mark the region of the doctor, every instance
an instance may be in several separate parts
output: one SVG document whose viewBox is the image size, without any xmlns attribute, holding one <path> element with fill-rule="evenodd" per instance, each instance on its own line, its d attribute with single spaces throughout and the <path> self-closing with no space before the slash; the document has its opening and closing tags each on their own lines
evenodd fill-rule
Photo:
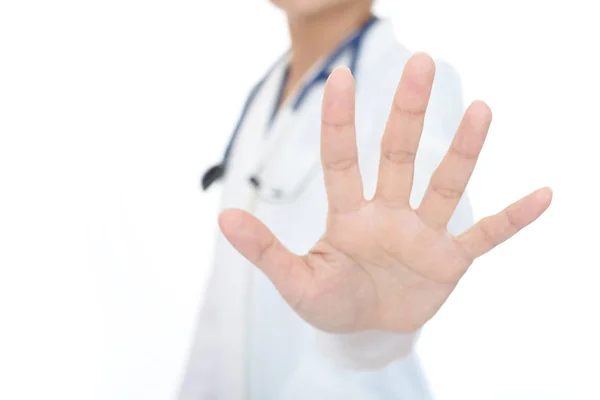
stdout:
<svg viewBox="0 0 600 400">
<path fill-rule="evenodd" d="M 491 111 L 482 101 L 473 102 L 464 112 L 458 75 L 449 65 L 423 54 L 414 54 L 395 40 L 391 25 L 371 15 L 372 0 L 272 0 L 287 14 L 292 50 L 277 62 L 250 94 L 222 162 L 207 172 L 202 183 L 206 188 L 223 177 L 223 211 L 219 218 L 221 231 L 215 255 L 215 263 L 180 392 L 180 400 L 317 400 L 430 399 L 413 347 L 420 328 L 438 311 L 473 261 L 537 219 L 550 204 L 552 193 L 547 187 L 536 191 L 498 213 L 474 224 L 465 191 L 491 122 Z"/>
</svg>

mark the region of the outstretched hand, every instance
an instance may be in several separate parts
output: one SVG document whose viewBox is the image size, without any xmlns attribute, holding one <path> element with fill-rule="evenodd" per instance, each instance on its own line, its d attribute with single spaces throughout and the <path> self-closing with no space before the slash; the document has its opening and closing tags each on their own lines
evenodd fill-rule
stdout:
<svg viewBox="0 0 600 400">
<path fill-rule="evenodd" d="M 238 251 L 267 275 L 284 298 L 305 320 L 321 330 L 332 332 L 352 332 L 371 329 L 407 333 L 417 331 L 438 311 L 474 260 L 509 238 L 534 221 L 549 207 L 553 193 L 547 188 L 539 189 L 494 215 L 485 218 L 457 237 L 448 233 L 447 225 L 466 187 L 475 166 L 491 122 L 491 111 L 485 103 L 477 101 L 468 106 L 449 150 L 434 173 L 420 205 L 415 210 L 409 204 L 414 172 L 414 161 L 432 88 L 435 68 L 433 60 L 423 53 L 415 55 L 407 62 L 395 95 L 382 141 L 377 190 L 372 200 L 365 199 L 359 170 L 355 128 L 355 98 L 353 77 L 347 68 L 336 68 L 326 83 L 322 112 L 321 158 L 329 207 L 326 232 L 306 255 L 296 255 L 287 250 L 259 220 L 243 210 L 225 210 L 219 220 L 224 235 Z"/>
</svg>

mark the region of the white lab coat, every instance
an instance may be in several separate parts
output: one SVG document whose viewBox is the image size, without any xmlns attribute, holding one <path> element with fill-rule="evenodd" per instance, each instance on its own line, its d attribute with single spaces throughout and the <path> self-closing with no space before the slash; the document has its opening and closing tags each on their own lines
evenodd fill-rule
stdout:
<svg viewBox="0 0 600 400">
<path fill-rule="evenodd" d="M 299 318 L 282 299 L 268 279 L 233 249 L 223 236 L 219 235 L 213 271 L 203 306 L 180 393 L 180 400 L 309 400 L 331 399 L 357 400 L 398 399 L 419 400 L 431 398 L 416 356 L 411 350 L 415 340 L 414 336 L 377 332 L 343 335 L 332 335 L 319 332 Z M 299 109 L 292 111 L 293 96 L 279 111 L 273 122 L 269 123 L 286 65 L 285 58 L 278 63 L 260 88 L 245 117 L 234 145 L 224 184 L 222 206 L 246 209 L 262 220 L 290 250 L 297 253 L 306 253 L 325 230 L 327 204 L 319 158 L 320 112 L 324 85 L 320 84 L 310 90 Z M 393 28 L 388 21 L 380 20 L 366 33 L 360 50 L 355 77 L 357 94 L 356 115 L 359 158 L 366 196 L 372 196 L 375 189 L 381 138 L 396 87 L 404 65 L 412 53 L 395 39 Z M 460 120 L 463 109 L 459 79 L 455 71 L 447 64 L 437 61 L 436 79 L 416 160 L 415 182 L 411 202 L 418 205 L 432 173 L 447 149 Z M 448 226 L 452 234 L 462 232 L 472 224 L 471 211 L 465 195 Z M 276 201 L 275 190 L 291 193 L 299 189 L 298 198 L 281 204 Z M 257 191 L 247 179 L 264 165 L 261 175 L 261 188 Z M 348 64 L 351 55 L 343 54 L 334 64 Z"/>
</svg>

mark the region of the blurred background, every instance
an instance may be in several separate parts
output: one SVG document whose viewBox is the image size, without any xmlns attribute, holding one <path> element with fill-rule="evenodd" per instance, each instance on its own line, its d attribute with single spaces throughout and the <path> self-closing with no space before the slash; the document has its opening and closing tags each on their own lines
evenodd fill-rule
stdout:
<svg viewBox="0 0 600 400">
<path fill-rule="evenodd" d="M 205 169 L 220 159 L 249 89 L 288 46 L 285 18 L 265 0 L 192 1 L 138 0 L 75 1 L 3 0 L 0 4 L 0 399 L 164 400 L 173 398 L 184 366 L 212 255 L 220 190 L 201 193 L 198 180 Z M 569 2 L 444 0 L 377 0 L 378 13 L 393 20 L 399 40 L 413 50 L 424 50 L 453 64 L 462 76 L 466 102 L 485 98 L 495 113 L 489 138 L 469 188 L 476 219 L 494 212 L 539 186 L 550 185 L 555 191 L 554 203 L 540 221 L 475 264 L 441 312 L 427 326 L 417 347 L 434 391 L 440 400 L 521 399 L 600 399 L 597 379 L 600 372 L 600 290 L 598 173 L 600 62 L 597 39 L 600 35 L 593 1 L 573 0 Z"/>
</svg>

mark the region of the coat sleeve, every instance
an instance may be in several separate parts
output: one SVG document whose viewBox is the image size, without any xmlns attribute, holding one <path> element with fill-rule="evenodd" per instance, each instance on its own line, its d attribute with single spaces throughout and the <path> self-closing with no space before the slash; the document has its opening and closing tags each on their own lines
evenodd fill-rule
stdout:
<svg viewBox="0 0 600 400">
<path fill-rule="evenodd" d="M 408 334 L 371 331 L 353 334 L 333 334 L 317 332 L 313 351 L 304 358 L 280 400 L 288 400 L 304 398 L 351 399 L 384 399 L 395 398 L 393 390 L 394 382 L 401 378 L 395 374 L 383 383 L 372 383 L 403 363 L 410 363 L 415 356 L 411 353 L 419 333 Z M 438 61 L 436 65 L 436 76 L 420 145 L 416 158 L 414 186 L 411 196 L 411 204 L 414 208 L 420 203 L 433 172 L 445 154 L 453 138 L 463 113 L 463 104 L 460 79 L 455 70 L 448 64 Z M 400 74 L 396 69 L 397 77 L 383 80 L 391 87 L 377 87 L 376 83 L 369 85 L 369 91 L 376 91 L 361 96 L 361 86 L 357 86 L 357 123 L 360 164 L 366 196 L 370 198 L 375 192 L 379 159 L 380 141 Z M 465 192 L 448 226 L 450 233 L 459 234 L 471 226 L 473 222 L 471 208 Z M 414 399 L 430 398 L 426 394 L 417 392 L 427 385 L 416 385 Z M 416 376 L 409 380 L 419 382 L 423 378 Z M 306 392 L 316 387 L 320 388 L 320 392 Z M 418 374 L 418 368 L 409 368 L 413 373 Z M 406 382 L 403 387 L 411 387 L 411 382 Z M 361 115 L 361 105 L 367 113 Z"/>
</svg>

